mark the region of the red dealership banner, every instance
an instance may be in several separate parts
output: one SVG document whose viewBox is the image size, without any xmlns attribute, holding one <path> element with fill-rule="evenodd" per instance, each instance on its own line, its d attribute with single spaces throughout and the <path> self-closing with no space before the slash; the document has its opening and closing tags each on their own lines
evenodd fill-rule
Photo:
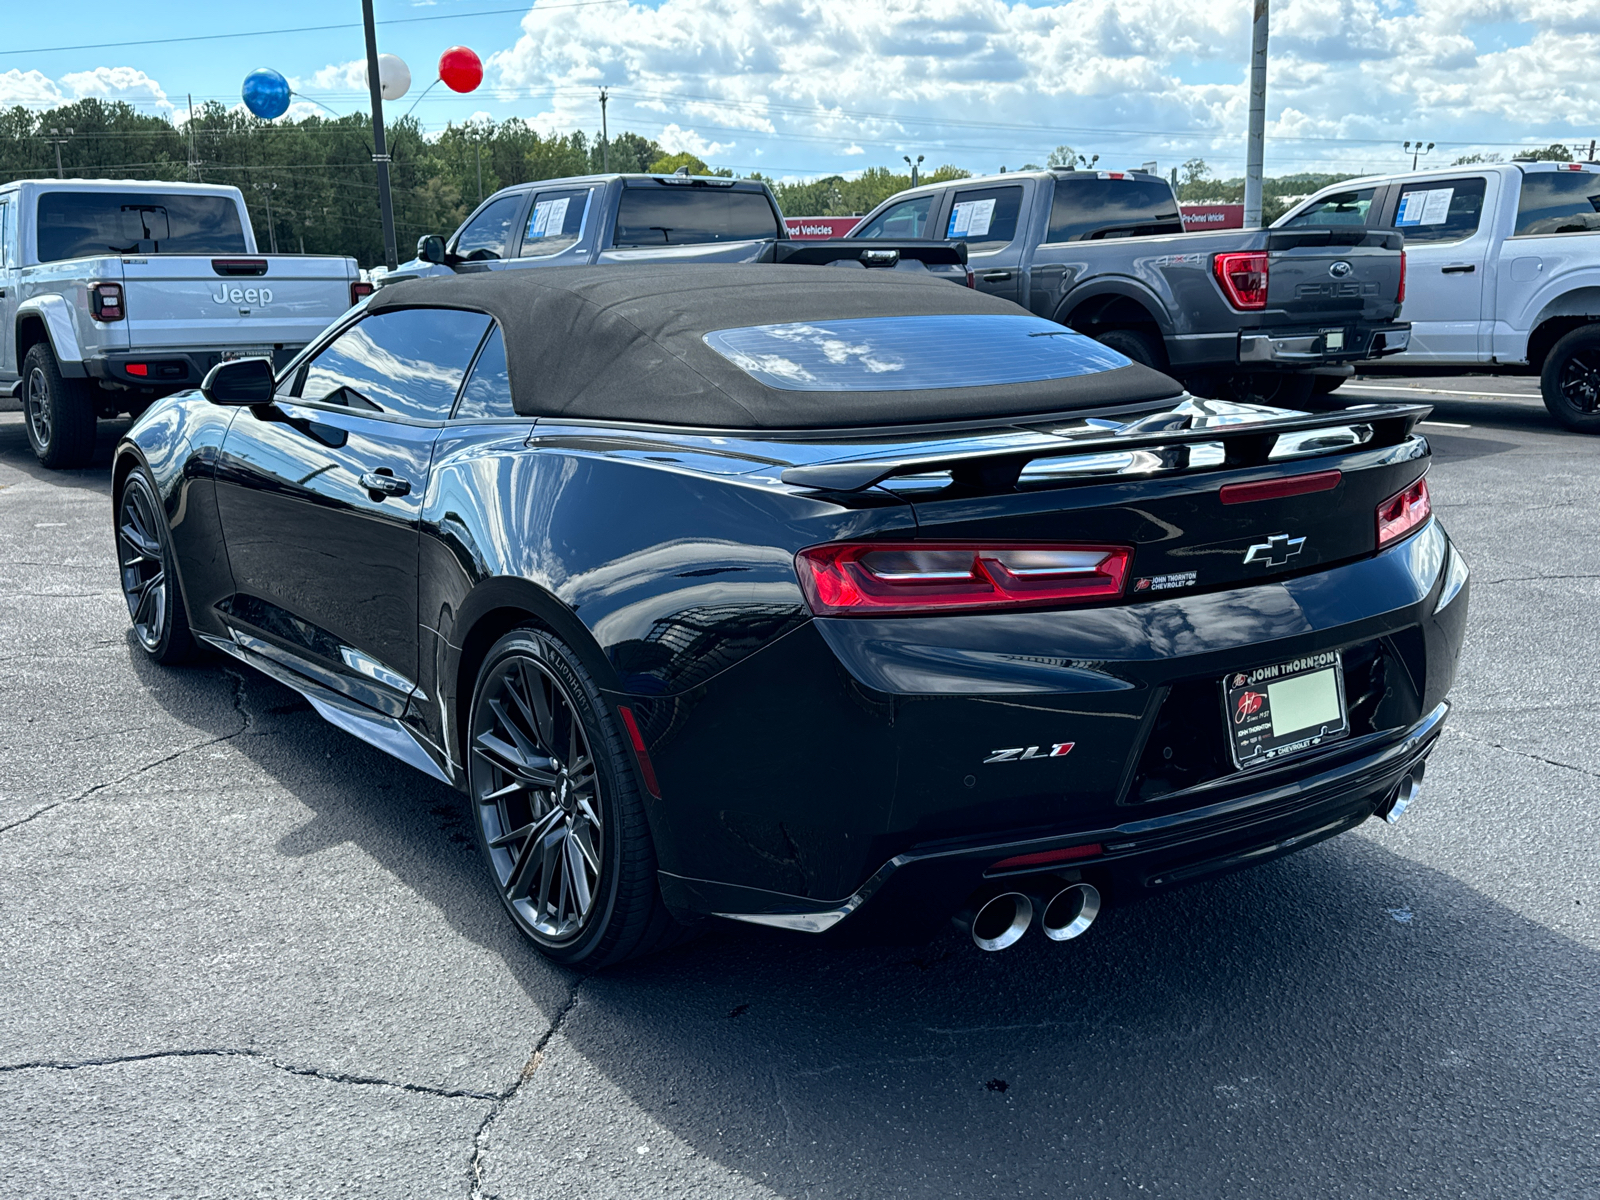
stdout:
<svg viewBox="0 0 1600 1200">
<path fill-rule="evenodd" d="M 805 240 L 827 239 L 845 237 L 862 219 L 858 216 L 846 217 L 785 217 L 785 224 L 791 238 Z"/>
<path fill-rule="evenodd" d="M 1243 229 L 1243 204 L 1181 204 L 1180 208 L 1186 231 L 1226 229 Z"/>
</svg>

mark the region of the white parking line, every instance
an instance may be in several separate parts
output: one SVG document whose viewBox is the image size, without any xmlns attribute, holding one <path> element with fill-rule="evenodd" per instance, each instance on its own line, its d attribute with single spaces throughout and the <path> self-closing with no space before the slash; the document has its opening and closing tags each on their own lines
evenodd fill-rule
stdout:
<svg viewBox="0 0 1600 1200">
<path fill-rule="evenodd" d="M 1539 399 L 1538 393 L 1507 393 L 1472 391 L 1460 391 L 1443 389 L 1369 384 L 1351 382 L 1350 387 L 1365 390 L 1400 392 L 1410 392 L 1471 397 L 1532 399 Z"/>
</svg>

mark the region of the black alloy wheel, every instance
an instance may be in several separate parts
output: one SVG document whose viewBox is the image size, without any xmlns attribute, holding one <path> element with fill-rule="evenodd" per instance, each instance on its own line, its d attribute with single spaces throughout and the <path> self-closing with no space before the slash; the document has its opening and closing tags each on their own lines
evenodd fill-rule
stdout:
<svg viewBox="0 0 1600 1200">
<path fill-rule="evenodd" d="M 1122 354 L 1134 362 L 1164 372 L 1169 364 L 1163 341 L 1158 334 L 1136 329 L 1113 329 L 1094 336 L 1097 341 Z"/>
<path fill-rule="evenodd" d="M 162 506 L 145 470 L 138 466 L 126 478 L 115 508 L 118 560 L 121 585 L 136 639 L 145 652 L 158 662 L 175 663 L 191 658 L 195 648 L 173 564 L 170 537 Z"/>
<path fill-rule="evenodd" d="M 491 649 L 478 675 L 469 721 L 467 772 L 479 844 L 503 902 L 520 930 L 547 956 L 566 965 L 599 967 L 665 946 L 680 930 L 659 899 L 654 854 L 630 756 L 591 676 L 567 645 L 542 630 L 520 629 L 505 636 Z"/>
<path fill-rule="evenodd" d="M 1546 359 L 1541 374 L 1541 391 L 1547 409 L 1561 425 L 1576 432 L 1600 433 L 1600 324 L 1591 324 L 1568 333 L 1557 342 Z"/>
<path fill-rule="evenodd" d="M 1314 394 L 1314 376 L 1285 371 L 1242 371 L 1230 375 L 1223 381 L 1219 398 L 1240 403 L 1304 411 L 1316 402 Z M 1344 407 L 1335 402 L 1335 407 Z"/>
<path fill-rule="evenodd" d="M 1317 375 L 1313 377 L 1313 390 L 1316 395 L 1327 395 L 1335 391 L 1348 382 L 1351 376 Z"/>
<path fill-rule="evenodd" d="M 40 342 L 31 347 L 24 358 L 22 396 L 27 436 L 35 456 L 46 468 L 59 469 L 87 466 L 92 459 L 95 447 L 96 419 L 88 381 L 65 379 L 49 343 Z"/>
</svg>

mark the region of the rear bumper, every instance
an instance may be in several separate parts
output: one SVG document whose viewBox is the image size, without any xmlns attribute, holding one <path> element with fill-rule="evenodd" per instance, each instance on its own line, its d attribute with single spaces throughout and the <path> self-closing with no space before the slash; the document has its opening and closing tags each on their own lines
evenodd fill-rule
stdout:
<svg viewBox="0 0 1600 1200">
<path fill-rule="evenodd" d="M 166 393 L 197 386 L 211 368 L 223 361 L 224 349 L 153 348 L 145 351 L 120 352 L 86 358 L 83 367 L 88 377 L 102 382 L 153 392 Z M 298 344 L 263 344 L 258 349 L 271 349 L 275 370 L 284 367 L 302 347 Z"/>
<path fill-rule="evenodd" d="M 1245 366 L 1315 367 L 1328 364 L 1351 363 L 1402 352 L 1409 346 L 1410 328 L 1409 323 L 1396 323 L 1372 329 L 1345 328 L 1265 333 L 1244 333 L 1239 336 L 1238 361 Z"/>
<path fill-rule="evenodd" d="M 830 904 L 662 873 L 663 892 L 681 908 L 804 932 L 825 932 L 849 918 L 853 932 L 875 939 L 925 938 L 935 932 L 967 897 L 985 889 L 1051 893 L 1065 883 L 1084 879 L 1115 903 L 1127 903 L 1156 892 L 1266 862 L 1345 832 L 1373 816 L 1431 753 L 1443 729 L 1449 706 L 1444 701 L 1407 729 L 1371 735 L 1313 759 L 1262 775 L 1260 790 L 1165 815 L 1061 832 L 1048 837 L 929 847 L 894 856 L 849 898 Z M 994 870 L 994 864 L 1014 857 L 1092 844 L 1103 852 L 1047 869 Z"/>
</svg>

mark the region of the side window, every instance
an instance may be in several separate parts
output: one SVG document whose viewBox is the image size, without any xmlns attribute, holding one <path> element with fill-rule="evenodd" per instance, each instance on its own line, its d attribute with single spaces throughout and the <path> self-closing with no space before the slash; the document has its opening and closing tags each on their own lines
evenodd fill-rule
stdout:
<svg viewBox="0 0 1600 1200">
<path fill-rule="evenodd" d="M 1344 225 L 1365 226 L 1377 189 L 1373 187 L 1331 194 L 1317 201 L 1284 222 L 1284 227 Z"/>
<path fill-rule="evenodd" d="M 494 200 L 467 223 L 457 235 L 454 252 L 463 259 L 480 261 L 507 257 L 507 243 L 523 199 L 523 194 L 513 194 Z"/>
<path fill-rule="evenodd" d="M 509 376 L 501 329 L 496 325 L 474 364 L 453 415 L 457 419 L 511 419 L 517 417 L 512 405 Z"/>
<path fill-rule="evenodd" d="M 1523 176 L 1514 235 L 1536 235 L 1600 231 L 1600 175 L 1594 172 L 1557 170 L 1549 172 L 1528 172 Z"/>
<path fill-rule="evenodd" d="M 1010 243 L 1015 236 L 1024 189 L 1019 185 L 956 192 L 945 235 L 947 239 L 967 241 L 971 253 L 984 253 L 1001 249 Z"/>
<path fill-rule="evenodd" d="M 0 268 L 12 264 L 12 256 L 9 249 L 11 240 L 11 205 L 9 199 L 0 199 Z"/>
<path fill-rule="evenodd" d="M 367 317 L 344 332 L 303 367 L 297 393 L 301 399 L 418 420 L 443 420 L 449 415 L 466 369 L 490 321 L 486 315 L 458 310 L 417 308 L 378 313 Z"/>
<path fill-rule="evenodd" d="M 518 257 L 538 257 L 554 255 L 578 243 L 585 229 L 591 194 L 590 188 L 537 193 L 522 236 Z"/>
<path fill-rule="evenodd" d="M 921 196 L 893 205 L 852 236 L 862 238 L 916 239 L 931 236 L 927 228 L 931 211 L 938 193 Z"/>
<path fill-rule="evenodd" d="M 1407 243 L 1439 243 L 1459 241 L 1471 237 L 1478 229 L 1484 204 L 1487 181 L 1482 177 L 1464 179 L 1416 181 L 1401 186 L 1393 225 L 1402 231 Z"/>
</svg>

